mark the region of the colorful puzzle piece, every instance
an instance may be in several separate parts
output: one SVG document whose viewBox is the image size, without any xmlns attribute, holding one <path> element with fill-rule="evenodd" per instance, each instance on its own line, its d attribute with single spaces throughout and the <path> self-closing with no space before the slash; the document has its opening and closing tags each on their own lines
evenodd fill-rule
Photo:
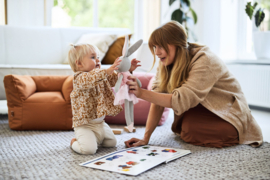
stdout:
<svg viewBox="0 0 270 180">
<path fill-rule="evenodd" d="M 152 150 L 152 152 L 156 152 L 158 150 Z"/>
<path fill-rule="evenodd" d="M 147 146 L 141 148 L 148 149 L 150 148 Z"/>
<path fill-rule="evenodd" d="M 165 149 L 161 151 L 164 152 L 171 152 L 173 153 L 178 152 L 172 149 Z"/>
<path fill-rule="evenodd" d="M 130 161 L 125 164 L 132 165 L 137 165 L 139 163 L 136 162 Z"/>
<path fill-rule="evenodd" d="M 127 151 L 127 153 L 137 154 L 137 151 L 136 153 L 137 150 L 133 150 L 131 151 Z"/>
<path fill-rule="evenodd" d="M 150 153 L 146 155 L 150 156 L 154 156 L 159 154 L 157 153 Z"/>
<path fill-rule="evenodd" d="M 127 165 L 120 165 L 117 167 L 127 167 Z"/>
<path fill-rule="evenodd" d="M 128 169 L 129 171 L 129 168 L 133 167 L 131 166 L 124 165 L 120 165 L 117 167 L 122 167 L 122 170 Z"/>
<path fill-rule="evenodd" d="M 147 159 L 142 159 L 139 161 L 145 161 Z"/>
<path fill-rule="evenodd" d="M 169 152 L 170 149 L 165 149 L 163 150 L 161 151 L 163 152 Z"/>
<path fill-rule="evenodd" d="M 131 165 L 135 162 L 132 161 L 130 161 L 125 164 Z"/>
<path fill-rule="evenodd" d="M 125 169 L 128 169 L 132 167 L 133 166 L 126 166 L 121 168 Z"/>
<path fill-rule="evenodd" d="M 113 161 L 111 160 L 116 159 L 123 156 L 124 155 L 115 155 L 115 156 L 107 158 L 106 160 L 108 160 Z"/>
<path fill-rule="evenodd" d="M 100 165 L 106 163 L 104 162 L 97 162 L 93 164 Z"/>
</svg>

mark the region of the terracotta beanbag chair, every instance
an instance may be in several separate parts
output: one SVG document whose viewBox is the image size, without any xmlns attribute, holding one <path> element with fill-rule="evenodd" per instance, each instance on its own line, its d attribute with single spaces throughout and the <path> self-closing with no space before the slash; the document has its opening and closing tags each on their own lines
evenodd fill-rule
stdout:
<svg viewBox="0 0 270 180">
<path fill-rule="evenodd" d="M 16 75 L 8 75 L 4 77 L 4 82 L 7 100 L 8 107 L 8 111 L 9 127 L 14 130 L 72 130 L 72 114 L 70 98 L 70 94 L 73 88 L 73 76 L 38 76 Z"/>
</svg>

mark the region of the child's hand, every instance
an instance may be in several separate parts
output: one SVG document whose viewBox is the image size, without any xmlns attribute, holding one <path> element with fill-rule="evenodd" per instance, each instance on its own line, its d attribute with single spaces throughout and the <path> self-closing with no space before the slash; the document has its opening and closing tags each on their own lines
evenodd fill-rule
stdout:
<svg viewBox="0 0 270 180">
<path fill-rule="evenodd" d="M 119 60 L 119 56 L 115 61 L 111 67 L 106 70 L 108 75 L 110 75 L 114 72 L 113 71 L 118 69 L 118 67 L 116 66 L 120 65 L 120 64 L 122 60 L 120 58 Z"/>
<path fill-rule="evenodd" d="M 131 72 L 133 71 L 138 67 L 142 65 L 137 64 L 141 62 L 137 60 L 136 59 L 137 58 L 134 58 L 133 60 L 132 58 L 131 65 L 131 66 L 129 70 Z"/>
</svg>

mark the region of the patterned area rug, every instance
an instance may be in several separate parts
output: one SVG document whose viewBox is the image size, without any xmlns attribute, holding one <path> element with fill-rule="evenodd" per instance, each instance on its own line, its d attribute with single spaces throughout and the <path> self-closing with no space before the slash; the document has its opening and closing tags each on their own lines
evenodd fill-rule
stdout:
<svg viewBox="0 0 270 180">
<path fill-rule="evenodd" d="M 125 132 L 120 135 L 116 135 L 118 142 L 116 148 L 100 148 L 95 155 L 80 155 L 72 151 L 69 146 L 71 140 L 74 136 L 73 131 L 13 131 L 9 129 L 7 117 L 2 115 L 0 118 L 0 179 L 69 179 L 149 179 L 186 179 L 190 180 L 211 179 L 270 179 L 270 144 L 266 142 L 259 148 L 253 148 L 247 145 L 239 145 L 222 149 L 201 147 L 188 144 L 184 142 L 177 136 L 172 133 L 170 129 L 172 118 L 169 118 L 163 126 L 159 126 L 153 134 L 150 143 L 151 145 L 185 149 L 191 150 L 192 154 L 183 157 L 175 160 L 167 164 L 162 164 L 135 177 L 120 174 L 112 172 L 98 170 L 79 166 L 80 163 L 87 161 L 112 152 L 118 150 L 125 148 L 124 141 L 133 137 L 142 138 L 144 133 L 144 126 L 137 127 L 136 133 L 127 133 Z M 124 126 L 110 126 L 113 128 L 121 128 Z"/>
</svg>

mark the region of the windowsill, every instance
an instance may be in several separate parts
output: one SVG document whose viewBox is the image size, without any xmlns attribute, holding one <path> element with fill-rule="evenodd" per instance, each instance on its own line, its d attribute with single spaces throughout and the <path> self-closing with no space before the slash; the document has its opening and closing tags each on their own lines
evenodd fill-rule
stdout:
<svg viewBox="0 0 270 180">
<path fill-rule="evenodd" d="M 242 59 L 244 60 L 235 60 L 225 61 L 226 64 L 236 64 L 251 65 L 270 65 L 270 59 L 266 59 L 246 60 Z"/>
</svg>

